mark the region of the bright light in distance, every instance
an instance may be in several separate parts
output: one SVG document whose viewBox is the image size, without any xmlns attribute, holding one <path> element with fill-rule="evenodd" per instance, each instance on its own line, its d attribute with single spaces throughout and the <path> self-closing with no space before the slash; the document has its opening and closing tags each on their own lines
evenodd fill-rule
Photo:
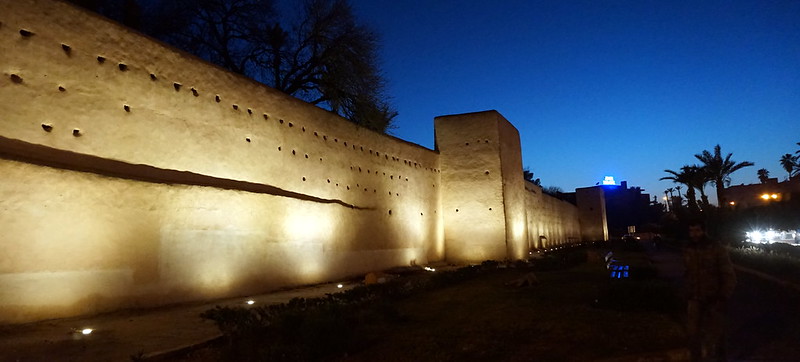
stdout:
<svg viewBox="0 0 800 362">
<path fill-rule="evenodd" d="M 254 300 L 247 300 L 245 303 L 249 305 L 253 305 L 255 303 Z"/>
<path fill-rule="evenodd" d="M 602 182 L 603 185 L 616 185 L 615 181 L 613 176 L 605 176 Z"/>
<path fill-rule="evenodd" d="M 343 284 L 337 284 L 337 288 L 343 288 Z"/>
<path fill-rule="evenodd" d="M 428 266 L 424 267 L 424 270 L 431 272 L 434 272 L 435 270 L 435 268 L 427 267 Z"/>
<path fill-rule="evenodd" d="M 734 204 L 735 206 L 735 202 L 733 201 L 729 202 L 729 204 L 733 206 Z"/>
<path fill-rule="evenodd" d="M 84 335 L 88 335 L 92 333 L 93 331 L 93 329 L 89 328 L 85 328 L 81 330 L 81 333 Z"/>
<path fill-rule="evenodd" d="M 769 196 L 773 199 L 777 199 L 778 195 L 776 194 L 772 194 Z"/>
<path fill-rule="evenodd" d="M 769 194 L 762 194 L 761 197 L 762 199 L 767 200 L 771 197 L 770 196 Z"/>
<path fill-rule="evenodd" d="M 770 230 L 766 232 L 766 238 L 769 240 L 771 240 L 775 238 L 777 234 L 772 230 Z"/>
</svg>

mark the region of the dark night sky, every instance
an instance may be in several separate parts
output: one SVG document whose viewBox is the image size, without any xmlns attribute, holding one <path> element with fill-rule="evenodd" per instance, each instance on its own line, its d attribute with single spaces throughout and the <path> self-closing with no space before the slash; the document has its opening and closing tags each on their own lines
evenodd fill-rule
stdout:
<svg viewBox="0 0 800 362">
<path fill-rule="evenodd" d="M 566 190 L 593 185 L 608 174 L 659 195 L 673 183 L 659 180 L 665 168 L 677 169 L 696 160 L 692 155 L 720 143 L 724 152 L 733 152 L 735 161 L 754 161 L 757 165 L 734 173 L 733 184 L 757 182 L 756 169 L 767 168 L 773 176 L 786 177 L 777 160 L 782 154 L 794 152 L 800 139 L 800 1 L 420 1 L 352 0 L 357 16 L 381 33 L 383 65 L 398 112 L 396 136 L 433 148 L 433 116 L 496 109 L 520 130 L 524 162 L 546 186 L 559 186 Z"/>
</svg>

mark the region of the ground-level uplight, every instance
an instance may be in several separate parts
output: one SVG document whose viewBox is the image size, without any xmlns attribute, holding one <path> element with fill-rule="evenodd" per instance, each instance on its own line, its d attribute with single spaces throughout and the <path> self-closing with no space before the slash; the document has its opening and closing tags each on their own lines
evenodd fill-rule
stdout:
<svg viewBox="0 0 800 362">
<path fill-rule="evenodd" d="M 93 329 L 91 328 L 85 328 L 80 331 L 83 335 L 88 335 L 92 333 L 93 331 Z"/>
<path fill-rule="evenodd" d="M 435 270 L 435 268 L 429 267 L 425 266 L 427 267 L 424 267 L 424 270 L 431 272 L 434 272 Z"/>
<path fill-rule="evenodd" d="M 247 300 L 245 303 L 248 305 L 252 305 L 256 302 L 253 300 Z"/>
<path fill-rule="evenodd" d="M 337 288 L 341 289 L 342 287 L 343 289 L 343 284 L 337 284 Z"/>
</svg>

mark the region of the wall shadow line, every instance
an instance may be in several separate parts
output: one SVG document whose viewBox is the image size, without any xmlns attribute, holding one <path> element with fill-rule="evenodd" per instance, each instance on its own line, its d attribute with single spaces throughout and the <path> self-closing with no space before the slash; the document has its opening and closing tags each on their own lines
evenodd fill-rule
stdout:
<svg viewBox="0 0 800 362">
<path fill-rule="evenodd" d="M 324 204 L 337 204 L 344 207 L 360 210 L 370 210 L 375 208 L 362 207 L 348 203 L 338 199 L 328 199 L 283 189 L 275 186 L 259 183 L 223 178 L 187 171 L 168 169 L 142 164 L 136 164 L 53 148 L 46 146 L 0 136 L 0 158 L 54 168 L 95 174 L 110 177 L 131 180 L 172 185 L 182 185 L 208 187 L 271 195 Z"/>
</svg>

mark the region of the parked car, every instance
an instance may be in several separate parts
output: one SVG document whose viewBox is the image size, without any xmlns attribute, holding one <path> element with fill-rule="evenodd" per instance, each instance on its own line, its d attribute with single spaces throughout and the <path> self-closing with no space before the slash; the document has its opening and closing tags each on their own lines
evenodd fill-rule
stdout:
<svg viewBox="0 0 800 362">
<path fill-rule="evenodd" d="M 641 237 L 637 235 L 631 234 L 627 234 L 622 237 L 622 241 L 625 242 L 635 242 L 641 240 Z"/>
</svg>

